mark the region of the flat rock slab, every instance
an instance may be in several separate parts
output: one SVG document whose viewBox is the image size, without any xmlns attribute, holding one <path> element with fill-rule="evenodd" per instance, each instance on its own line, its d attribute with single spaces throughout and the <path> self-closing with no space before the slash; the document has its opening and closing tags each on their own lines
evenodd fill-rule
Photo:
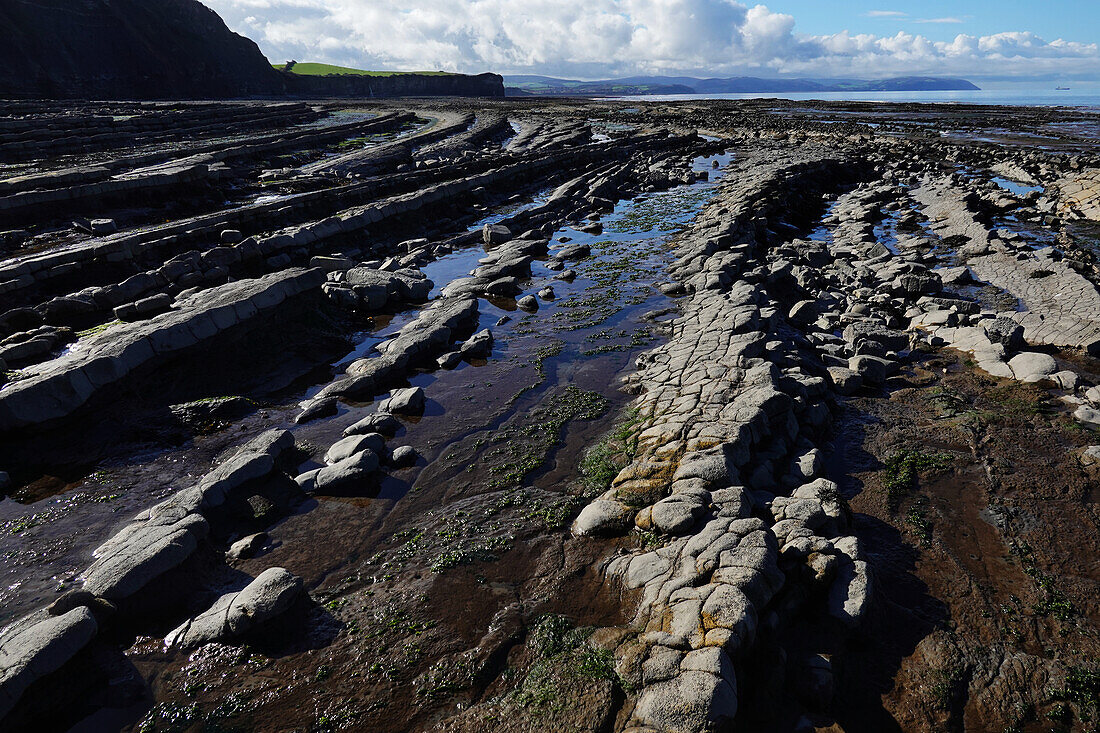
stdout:
<svg viewBox="0 0 1100 733">
<path fill-rule="evenodd" d="M 44 611 L 32 614 L 9 626 L 0 636 L 0 719 L 10 712 L 24 692 L 33 682 L 56 670 L 66 663 L 94 637 L 98 630 L 97 623 L 88 608 L 81 606 L 59 616 L 51 616 Z"/>
<path fill-rule="evenodd" d="M 411 272 L 392 272 L 363 267 L 355 267 L 347 270 L 345 282 L 354 288 L 363 287 L 376 287 L 384 289 L 389 297 L 406 301 L 421 301 L 426 300 L 434 285 L 432 281 L 424 277 L 417 277 Z"/>
<path fill-rule="evenodd" d="M 314 396 L 313 401 L 337 397 L 367 397 L 381 392 L 405 376 L 410 367 L 431 362 L 455 340 L 457 332 L 472 327 L 478 316 L 478 300 L 471 296 L 450 297 L 444 296 L 423 309 L 415 320 L 405 325 L 395 338 L 378 345 L 381 356 L 358 359 L 348 366 L 346 376 L 333 381 Z M 384 413 L 386 409 L 380 405 L 379 410 Z"/>
<path fill-rule="evenodd" d="M 294 444 L 293 436 L 288 430 L 274 429 L 265 432 L 242 446 L 230 457 L 207 474 L 193 487 L 180 491 L 136 517 L 120 531 L 97 548 L 93 554 L 97 559 L 84 573 L 84 589 L 95 596 L 115 601 L 132 596 L 157 577 L 181 564 L 197 549 L 199 541 L 208 535 L 209 525 L 201 512 L 208 512 L 222 505 L 233 491 L 242 485 L 271 473 L 279 456 Z"/>
<path fill-rule="evenodd" d="M 83 589 L 99 597 L 114 601 L 129 597 L 140 590 L 151 581 L 169 570 L 178 566 L 198 548 L 198 540 L 208 535 L 209 526 L 201 515 L 192 514 L 179 521 L 168 525 L 150 523 L 135 526 L 134 530 L 112 540 L 111 551 L 103 554 L 85 573 Z"/>
<path fill-rule="evenodd" d="M 1062 179 L 1057 184 L 1061 197 L 1059 204 L 1059 212 L 1070 218 L 1088 219 L 1094 221 L 1100 221 L 1100 169 L 1092 168 Z"/>
<path fill-rule="evenodd" d="M 112 327 L 75 345 L 68 354 L 38 366 L 36 375 L 13 383 L 0 390 L 0 433 L 41 424 L 68 416 L 83 406 L 101 389 L 121 382 L 137 370 L 165 358 L 181 356 L 210 338 L 240 326 L 260 314 L 271 311 L 288 299 L 320 286 L 325 279 L 322 270 L 291 269 L 256 279 L 242 280 L 200 292 L 178 304 L 176 309 L 145 321 Z"/>
<path fill-rule="evenodd" d="M 1017 296 L 1027 307 L 1029 311 L 1011 315 L 1011 319 L 1023 326 L 1025 340 L 1032 345 L 1045 344 L 1088 348 L 1100 339 L 1100 291 L 1090 282 L 1063 262 L 1033 259 L 1019 260 L 1011 253 L 997 253 L 972 259 L 970 265 L 978 277 Z"/>
</svg>

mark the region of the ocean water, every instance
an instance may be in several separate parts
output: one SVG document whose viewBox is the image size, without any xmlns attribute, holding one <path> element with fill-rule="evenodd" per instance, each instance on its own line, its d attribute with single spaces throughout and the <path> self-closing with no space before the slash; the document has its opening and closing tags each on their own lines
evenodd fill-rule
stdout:
<svg viewBox="0 0 1100 733">
<path fill-rule="evenodd" d="M 773 93 L 643 95 L 609 98 L 619 101 L 654 102 L 683 101 L 706 99 L 783 99 L 797 101 L 819 100 L 824 101 L 899 102 L 975 104 L 986 105 L 1063 106 L 1100 108 L 1100 90 L 1092 84 L 1085 88 L 1056 91 L 1053 86 L 1045 88 L 1013 88 L 960 91 L 859 92 Z"/>
</svg>

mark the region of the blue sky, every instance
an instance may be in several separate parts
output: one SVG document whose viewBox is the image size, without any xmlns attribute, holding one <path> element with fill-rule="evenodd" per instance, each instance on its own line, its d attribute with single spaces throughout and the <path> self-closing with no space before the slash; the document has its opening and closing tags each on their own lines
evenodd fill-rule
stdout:
<svg viewBox="0 0 1100 733">
<path fill-rule="evenodd" d="M 767 4 L 772 10 L 793 15 L 800 32 L 811 34 L 832 34 L 846 29 L 853 33 L 890 35 L 900 30 L 924 35 L 933 40 L 949 41 L 961 32 L 977 36 L 1016 31 L 1030 31 L 1049 41 L 1059 38 L 1088 43 L 1100 41 L 1100 0 L 925 0 L 893 3 L 868 0 L 778 0 Z M 919 22 L 939 20 L 951 22 Z"/>
<path fill-rule="evenodd" d="M 1100 0 L 928 0 L 890 3 L 867 0 L 774 0 L 767 4 L 729 0 L 202 0 L 221 14 L 231 28 L 255 40 L 272 61 L 319 61 L 372 69 L 439 70 L 468 72 L 531 73 L 587 79 L 640 74 L 718 76 L 733 75 L 878 78 L 907 75 L 959 76 L 982 83 L 1008 79 L 1039 82 L 1096 80 L 1100 74 Z"/>
</svg>

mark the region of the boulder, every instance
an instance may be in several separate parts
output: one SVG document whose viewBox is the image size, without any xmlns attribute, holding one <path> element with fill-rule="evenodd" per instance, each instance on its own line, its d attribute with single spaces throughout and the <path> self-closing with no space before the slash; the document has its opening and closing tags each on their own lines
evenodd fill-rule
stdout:
<svg viewBox="0 0 1100 733">
<path fill-rule="evenodd" d="M 1081 461 L 1083 465 L 1090 466 L 1095 466 L 1100 464 L 1100 445 L 1092 445 L 1086 447 L 1081 454 Z"/>
<path fill-rule="evenodd" d="M 364 450 L 334 464 L 299 475 L 295 480 L 303 490 L 308 492 L 327 491 L 342 489 L 359 481 L 365 480 L 379 468 L 380 462 L 378 454 L 369 450 Z"/>
<path fill-rule="evenodd" d="M 861 621 L 869 603 L 872 588 L 867 563 L 861 560 L 853 560 L 841 554 L 835 578 L 829 589 L 826 599 L 826 608 L 831 615 L 850 627 L 856 627 Z"/>
<path fill-rule="evenodd" d="M 673 495 L 656 503 L 651 510 L 650 517 L 653 527 L 659 531 L 667 534 L 678 535 L 687 533 L 705 512 L 706 506 L 697 495 Z"/>
<path fill-rule="evenodd" d="M 60 616 L 80 607 L 85 607 L 98 617 L 107 616 L 114 613 L 118 608 L 113 603 L 84 590 L 71 590 L 64 593 L 51 603 L 46 609 L 47 613 L 52 616 Z"/>
<path fill-rule="evenodd" d="M 436 364 L 442 369 L 453 369 L 461 363 L 462 359 L 462 353 L 458 351 L 452 351 L 441 356 L 436 359 Z"/>
<path fill-rule="evenodd" d="M 425 393 L 421 387 L 411 387 L 392 391 L 390 397 L 382 400 L 378 405 L 379 412 L 386 412 L 394 414 L 417 415 L 423 412 L 425 405 Z"/>
<path fill-rule="evenodd" d="M 521 282 L 520 278 L 513 276 L 503 276 L 492 281 L 484 286 L 484 293 L 490 296 L 501 297 L 510 297 L 522 292 Z"/>
<path fill-rule="evenodd" d="M 1006 350 L 1014 351 L 1024 347 L 1024 330 L 1022 326 L 1010 318 L 1001 316 L 987 321 L 981 324 L 991 342 L 1003 345 Z"/>
<path fill-rule="evenodd" d="M 483 242 L 488 245 L 491 244 L 501 244 L 512 239 L 512 232 L 505 226 L 501 224 L 487 224 L 483 226 L 482 233 Z"/>
<path fill-rule="evenodd" d="M 1091 426 L 1100 427 L 1100 410 L 1086 405 L 1082 405 L 1073 412 L 1073 417 L 1078 421 Z"/>
<path fill-rule="evenodd" d="M 201 432 L 208 430 L 213 425 L 217 425 L 222 421 L 229 421 L 237 419 L 254 410 L 258 406 L 255 402 L 248 398 L 240 396 L 229 396 L 225 397 L 209 398 L 170 406 L 169 408 L 175 418 L 192 429 Z"/>
<path fill-rule="evenodd" d="M 863 384 L 863 378 L 861 374 L 852 369 L 836 366 L 827 367 L 829 376 L 837 392 L 842 395 L 849 396 L 854 394 L 860 390 Z"/>
<path fill-rule="evenodd" d="M 252 534 L 238 540 L 232 544 L 226 554 L 228 560 L 251 558 L 269 541 L 269 536 L 264 532 Z"/>
<path fill-rule="evenodd" d="M 231 457 L 221 463 L 204 477 L 197 486 L 202 496 L 202 506 L 207 507 L 216 507 L 221 505 L 232 492 L 244 484 L 268 476 L 275 468 L 275 460 L 287 449 L 294 445 L 293 433 L 282 429 L 275 429 L 267 431 L 243 446 Z"/>
<path fill-rule="evenodd" d="M 462 356 L 468 358 L 486 358 L 491 352 L 494 339 L 492 332 L 488 329 L 484 329 L 470 337 L 467 341 L 463 343 L 459 350 Z"/>
<path fill-rule="evenodd" d="M 842 336 L 850 344 L 855 345 L 864 340 L 871 340 L 876 341 L 893 351 L 901 351 L 907 348 L 909 343 L 909 336 L 904 332 L 889 328 L 874 321 L 857 321 L 845 327 Z"/>
<path fill-rule="evenodd" d="M 950 267 L 940 269 L 935 272 L 940 276 L 942 283 L 948 285 L 959 285 L 973 282 L 973 278 L 968 267 L 964 266 Z"/>
<path fill-rule="evenodd" d="M 303 581 L 283 568 L 274 567 L 266 570 L 239 592 L 223 595 L 205 612 L 185 622 L 167 635 L 165 641 L 167 646 L 174 646 L 186 649 L 217 641 L 228 641 L 236 638 L 286 611 L 303 591 Z"/>
<path fill-rule="evenodd" d="M 702 730 L 721 730 L 731 725 L 738 708 L 735 678 L 725 679 L 709 672 L 688 670 L 669 680 L 648 686 L 640 694 L 633 715 L 641 724 L 653 729 L 670 733 L 698 733 Z"/>
<path fill-rule="evenodd" d="M 1059 370 L 1054 358 L 1047 354 L 1035 352 L 1023 352 L 1010 359 L 1008 364 L 1017 379 L 1026 382 L 1036 382 L 1047 378 Z"/>
<path fill-rule="evenodd" d="M 885 360 L 874 356 L 866 355 L 859 355 L 849 359 L 848 366 L 849 370 L 854 372 L 861 378 L 863 383 L 870 386 L 877 387 L 884 384 L 887 376 L 887 371 Z"/>
<path fill-rule="evenodd" d="M 653 646 L 650 651 L 648 657 L 642 664 L 642 675 L 643 683 L 647 685 L 671 679 L 679 673 L 681 661 L 685 655 L 680 651 L 661 646 Z"/>
<path fill-rule="evenodd" d="M 171 307 L 173 299 L 169 294 L 161 293 L 141 299 L 129 304 L 119 306 L 114 309 L 114 314 L 117 319 L 128 322 L 141 320 L 166 311 Z"/>
<path fill-rule="evenodd" d="M 0 719 L 10 712 L 24 692 L 33 682 L 55 671 L 75 656 L 98 632 L 97 622 L 88 608 L 81 606 L 57 616 L 52 616 L 43 611 L 36 612 L 10 625 L 0 633 Z"/>
<path fill-rule="evenodd" d="M 365 301 L 369 299 L 368 308 L 375 307 L 377 301 L 373 299 L 381 289 L 386 293 L 386 297 L 382 302 L 392 299 L 409 302 L 421 302 L 427 299 L 434 285 L 432 281 L 416 270 L 389 271 L 367 267 L 354 267 L 347 271 L 344 282 L 359 294 Z"/>
<path fill-rule="evenodd" d="M 332 256 L 314 256 L 310 258 L 309 266 L 312 268 L 318 268 L 328 273 L 346 271 L 352 268 L 356 265 L 355 261 L 349 258 Z"/>
<path fill-rule="evenodd" d="M 419 457 L 417 451 L 411 446 L 406 445 L 395 448 L 392 453 L 390 460 L 391 465 L 396 468 L 404 468 L 414 465 Z"/>
<path fill-rule="evenodd" d="M 370 433 L 379 433 L 392 437 L 402 427 L 400 422 L 391 414 L 384 412 L 380 412 L 369 415 L 348 427 L 343 431 L 344 437 Z"/>
<path fill-rule="evenodd" d="M 294 419 L 295 424 L 303 424 L 314 420 L 332 416 L 337 414 L 339 410 L 339 403 L 336 397 L 324 398 L 311 400 L 304 404 L 303 408 Z"/>
<path fill-rule="evenodd" d="M 816 300 L 803 300 L 796 303 L 789 311 L 788 318 L 792 321 L 806 325 L 811 324 L 821 315 L 821 309 Z"/>
<path fill-rule="evenodd" d="M 324 462 L 328 465 L 332 465 L 348 458 L 367 449 L 379 455 L 383 450 L 385 441 L 383 436 L 378 433 L 364 433 L 351 435 L 338 441 L 331 446 L 324 456 Z"/>
<path fill-rule="evenodd" d="M 560 261 L 579 260 L 589 256 L 591 252 L 590 246 L 586 244 L 571 244 L 560 249 L 554 253 L 554 258 Z"/>
<path fill-rule="evenodd" d="M 629 528 L 634 511 L 618 500 L 601 498 L 592 502 L 582 509 L 572 524 L 572 533 L 577 536 L 585 536 L 620 533 Z"/>
<path fill-rule="evenodd" d="M 896 283 L 900 291 L 911 297 L 914 296 L 935 294 L 942 290 L 942 283 L 939 276 L 934 273 L 909 273 L 898 277 Z"/>
</svg>

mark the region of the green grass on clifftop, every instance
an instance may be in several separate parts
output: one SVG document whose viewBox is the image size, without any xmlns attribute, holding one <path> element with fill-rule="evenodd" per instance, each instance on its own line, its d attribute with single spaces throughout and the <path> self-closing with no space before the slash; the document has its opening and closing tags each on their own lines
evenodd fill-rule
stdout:
<svg viewBox="0 0 1100 733">
<path fill-rule="evenodd" d="M 393 71 L 370 71 L 321 63 L 307 62 L 295 63 L 290 72 L 299 75 L 317 76 L 334 75 L 353 75 L 381 77 L 403 75 L 423 75 L 438 76 L 453 75 L 449 72 L 437 71 L 409 71 L 405 72 Z M 271 64 L 276 70 L 284 70 L 286 64 Z"/>
</svg>

